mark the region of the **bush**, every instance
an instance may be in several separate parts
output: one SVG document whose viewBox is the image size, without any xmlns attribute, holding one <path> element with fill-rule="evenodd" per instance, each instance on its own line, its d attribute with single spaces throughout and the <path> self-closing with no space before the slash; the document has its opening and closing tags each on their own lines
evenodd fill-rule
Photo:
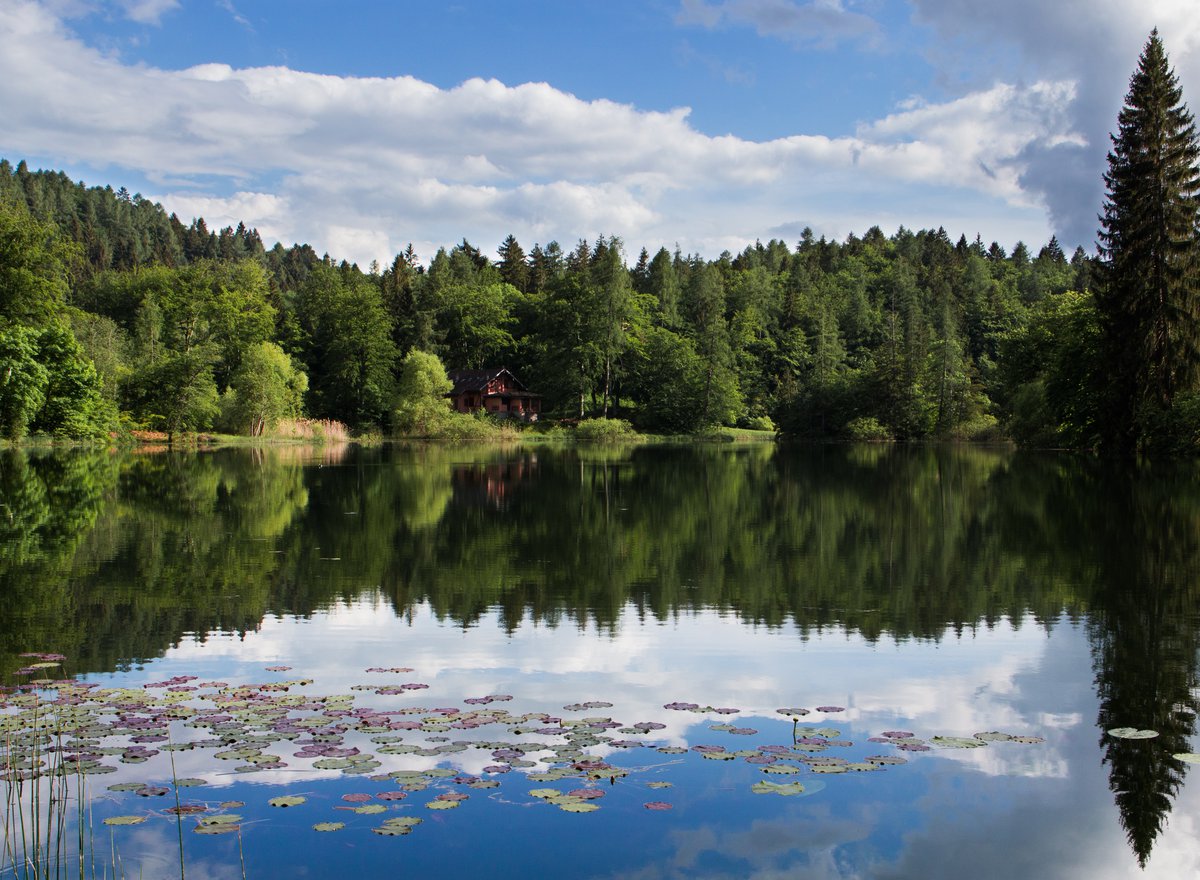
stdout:
<svg viewBox="0 0 1200 880">
<path fill-rule="evenodd" d="M 773 420 L 767 414 L 758 416 L 746 417 L 738 421 L 737 427 L 748 430 L 768 431 L 772 432 L 776 431 L 776 426 Z"/>
<path fill-rule="evenodd" d="M 844 429 L 847 439 L 858 442 L 890 442 L 895 439 L 889 429 L 873 417 L 865 416 L 853 419 L 847 423 Z"/>
<path fill-rule="evenodd" d="M 574 432 L 577 440 L 612 443 L 639 439 L 640 435 L 635 431 L 629 422 L 619 419 L 595 418 L 581 421 Z"/>
</svg>

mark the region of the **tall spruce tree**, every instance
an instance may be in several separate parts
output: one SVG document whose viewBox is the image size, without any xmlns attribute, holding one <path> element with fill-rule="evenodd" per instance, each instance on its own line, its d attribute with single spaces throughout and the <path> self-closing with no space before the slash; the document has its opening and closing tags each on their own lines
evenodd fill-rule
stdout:
<svg viewBox="0 0 1200 880">
<path fill-rule="evenodd" d="M 1153 444 L 1177 394 L 1195 389 L 1200 373 L 1200 262 L 1197 258 L 1197 224 L 1200 217 L 1200 150 L 1193 118 L 1183 101 L 1181 91 L 1156 29 L 1146 44 L 1133 75 L 1108 156 L 1107 193 L 1099 236 L 1105 271 L 1097 298 L 1104 332 L 1107 362 L 1101 367 L 1109 383 L 1109 402 L 1100 427 L 1102 441 L 1111 451 L 1128 454 Z"/>
</svg>

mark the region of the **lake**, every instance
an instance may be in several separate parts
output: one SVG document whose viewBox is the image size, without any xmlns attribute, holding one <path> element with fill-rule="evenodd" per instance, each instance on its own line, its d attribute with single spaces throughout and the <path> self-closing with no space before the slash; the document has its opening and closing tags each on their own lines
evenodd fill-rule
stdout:
<svg viewBox="0 0 1200 880">
<path fill-rule="evenodd" d="M 1200 616 L 1200 472 L 1191 462 L 1135 468 L 1075 456 L 965 447 L 804 447 L 741 444 L 687 447 L 401 446 L 141 454 L 0 451 L 0 725 L 7 762 L 2 866 L 24 878 L 40 860 L 87 877 L 376 876 L 815 878 L 1175 878 L 1200 874 L 1200 790 L 1187 755 L 1195 752 Z"/>
</svg>

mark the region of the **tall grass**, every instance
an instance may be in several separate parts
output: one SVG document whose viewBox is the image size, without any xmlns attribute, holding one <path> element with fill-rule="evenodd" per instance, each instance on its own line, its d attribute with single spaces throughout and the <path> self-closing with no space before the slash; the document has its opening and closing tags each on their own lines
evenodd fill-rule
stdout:
<svg viewBox="0 0 1200 880">
<path fill-rule="evenodd" d="M 346 425 L 338 421 L 326 419 L 286 419 L 281 421 L 263 435 L 271 438 L 304 440 L 312 442 L 329 443 L 349 442 L 351 438 L 350 431 Z"/>
</svg>

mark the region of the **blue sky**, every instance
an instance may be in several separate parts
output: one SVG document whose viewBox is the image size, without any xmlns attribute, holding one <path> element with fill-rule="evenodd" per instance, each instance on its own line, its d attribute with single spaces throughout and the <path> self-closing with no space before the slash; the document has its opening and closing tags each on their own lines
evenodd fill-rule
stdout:
<svg viewBox="0 0 1200 880">
<path fill-rule="evenodd" d="M 1054 232 L 1066 246 L 1093 247 L 1108 138 L 1139 51 L 1152 27 L 1159 26 L 1188 98 L 1200 88 L 1200 23 L 1195 1 L 1023 0 L 988 5 L 959 0 L 649 0 L 593 4 L 531 1 L 447 3 L 362 0 L 0 0 L 0 154 L 96 184 L 125 185 L 187 218 L 203 214 L 211 226 L 246 221 L 271 241 L 304 241 L 337 257 L 384 262 L 411 241 L 422 258 L 465 237 L 490 252 L 510 231 L 525 245 L 617 234 L 633 259 L 640 247 L 676 246 L 710 256 L 773 236 L 793 241 L 805 226 L 837 239 L 877 224 L 885 230 L 945 226 L 949 234 L 1040 246 Z"/>
</svg>

